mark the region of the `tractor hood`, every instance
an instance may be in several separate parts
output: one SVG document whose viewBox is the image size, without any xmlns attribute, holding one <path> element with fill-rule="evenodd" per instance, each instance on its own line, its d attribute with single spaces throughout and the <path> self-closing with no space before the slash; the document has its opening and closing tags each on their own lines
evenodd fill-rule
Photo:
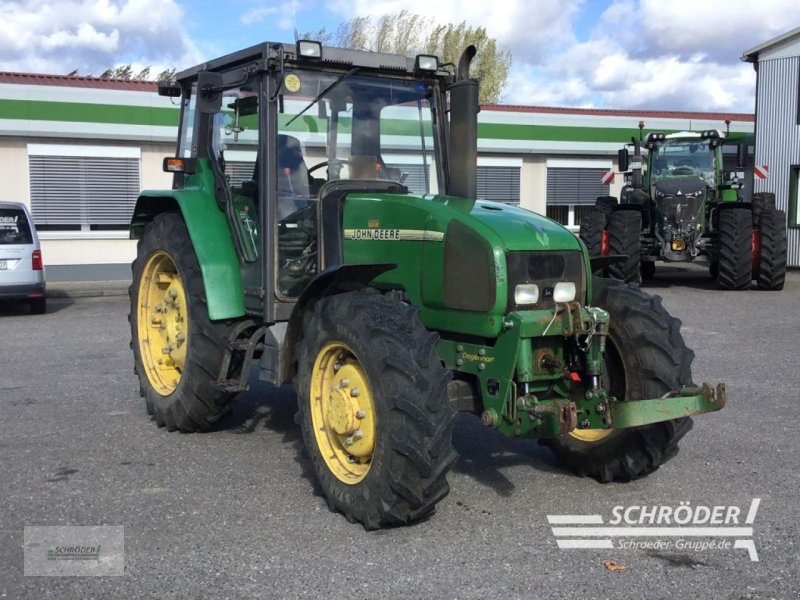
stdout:
<svg viewBox="0 0 800 600">
<path fill-rule="evenodd" d="M 580 250 L 580 245 L 576 236 L 566 228 L 536 213 L 507 204 L 485 201 L 476 201 L 469 212 L 469 216 L 487 227 L 500 238 L 507 251 L 542 250 Z M 453 201 L 452 197 L 446 200 Z"/>
<path fill-rule="evenodd" d="M 657 179 L 655 184 L 656 192 L 656 197 L 669 196 L 702 196 L 706 188 L 705 182 L 700 177 L 667 177 Z"/>
</svg>

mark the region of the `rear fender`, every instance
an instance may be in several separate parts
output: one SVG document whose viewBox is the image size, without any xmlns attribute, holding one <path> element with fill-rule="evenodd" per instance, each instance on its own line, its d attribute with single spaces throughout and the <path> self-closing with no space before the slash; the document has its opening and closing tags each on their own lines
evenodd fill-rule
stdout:
<svg viewBox="0 0 800 600">
<path fill-rule="evenodd" d="M 130 239 L 139 239 L 148 223 L 157 215 L 164 212 L 180 212 L 187 226 L 194 250 L 201 269 L 210 320 L 217 320 L 241 317 L 245 315 L 244 301 L 239 260 L 236 253 L 226 217 L 213 195 L 202 186 L 174 190 L 142 191 L 137 201 L 131 222 Z"/>
</svg>

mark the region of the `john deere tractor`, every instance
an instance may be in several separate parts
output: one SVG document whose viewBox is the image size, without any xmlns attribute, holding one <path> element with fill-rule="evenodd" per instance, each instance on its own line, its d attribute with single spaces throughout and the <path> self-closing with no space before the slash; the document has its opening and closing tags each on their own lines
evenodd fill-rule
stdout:
<svg viewBox="0 0 800 600">
<path fill-rule="evenodd" d="M 178 99 L 182 108 L 176 155 L 164 159 L 164 170 L 174 174 L 173 189 L 141 192 L 130 229 L 139 244 L 130 291 L 132 346 L 142 397 L 156 423 L 170 430 L 205 432 L 221 422 L 247 384 L 252 366 L 271 385 L 294 382 L 298 399 L 298 421 L 316 479 L 331 508 L 371 529 L 428 516 L 449 490 L 445 475 L 456 458 L 451 439 L 455 411 L 474 412 L 486 426 L 516 438 L 540 438 L 570 470 L 605 481 L 634 479 L 652 472 L 675 454 L 695 415 L 720 409 L 725 402 L 724 386 L 694 386 L 691 373 L 692 354 L 659 299 L 618 281 L 593 279 L 588 251 L 576 236 L 552 221 L 513 206 L 476 200 L 478 85 L 468 74 L 475 47 L 468 47 L 458 65 L 441 64 L 435 56 L 408 57 L 325 47 L 309 40 L 292 44 L 263 43 L 182 72 L 159 92 Z"/>
<path fill-rule="evenodd" d="M 637 282 L 654 277 L 657 262 L 690 262 L 701 256 L 708 260 L 710 272 L 723 289 L 749 289 L 754 279 L 759 289 L 778 290 L 783 288 L 786 268 L 786 218 L 784 212 L 776 209 L 774 193 L 752 194 L 750 201 L 745 201 L 743 192 L 747 159 L 747 141 L 726 141 L 726 135 L 715 129 L 701 132 L 651 133 L 642 141 L 632 139 L 632 158 L 627 147 L 619 152 L 619 171 L 624 172 L 631 168 L 630 183 L 624 187 L 619 202 L 613 197 L 597 198 L 595 210 L 583 218 L 579 237 L 588 245 L 591 255 L 611 255 L 606 272 L 612 277 L 628 282 Z M 724 145 L 736 147 L 736 169 L 723 169 Z"/>
</svg>

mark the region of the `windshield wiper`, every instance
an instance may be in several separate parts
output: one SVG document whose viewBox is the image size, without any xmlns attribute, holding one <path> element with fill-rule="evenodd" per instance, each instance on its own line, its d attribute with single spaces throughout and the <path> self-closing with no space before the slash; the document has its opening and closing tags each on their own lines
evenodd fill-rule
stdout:
<svg viewBox="0 0 800 600">
<path fill-rule="evenodd" d="M 287 123 L 287 127 L 311 108 L 322 98 L 348 78 L 354 74 L 359 70 L 359 67 L 355 67 L 343 74 L 321 92 L 301 111 L 297 114 Z"/>
</svg>

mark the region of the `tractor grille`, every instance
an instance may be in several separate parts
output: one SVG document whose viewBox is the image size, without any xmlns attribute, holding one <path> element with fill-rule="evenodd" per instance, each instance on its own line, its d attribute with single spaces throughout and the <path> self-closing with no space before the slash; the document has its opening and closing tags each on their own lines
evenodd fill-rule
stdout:
<svg viewBox="0 0 800 600">
<path fill-rule="evenodd" d="M 697 223 L 701 217 L 700 212 L 703 207 L 703 197 L 670 196 L 659 200 L 663 217 L 667 225 L 673 230 L 678 231 L 684 229 L 684 224 Z"/>
<path fill-rule="evenodd" d="M 551 296 L 555 284 L 562 281 L 570 281 L 576 283 L 576 300 L 583 303 L 586 289 L 584 264 L 581 252 L 509 252 L 506 257 L 509 284 L 508 289 L 507 311 L 541 309 L 555 306 Z M 539 287 L 539 298 L 537 303 L 533 305 L 517 306 L 514 300 L 514 291 L 517 284 L 536 283 Z"/>
</svg>

